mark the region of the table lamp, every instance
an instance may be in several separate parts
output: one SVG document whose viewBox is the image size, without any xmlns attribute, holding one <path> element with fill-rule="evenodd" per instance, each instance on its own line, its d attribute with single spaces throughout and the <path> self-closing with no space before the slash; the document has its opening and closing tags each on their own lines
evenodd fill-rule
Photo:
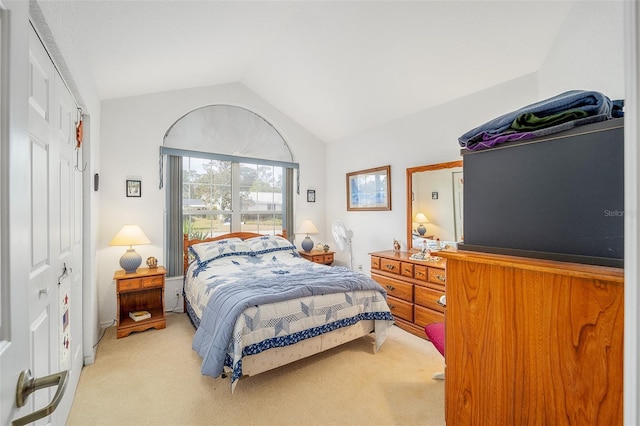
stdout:
<svg viewBox="0 0 640 426">
<path fill-rule="evenodd" d="M 426 228 L 423 223 L 429 223 L 429 221 L 426 216 L 422 213 L 417 213 L 415 217 L 415 223 L 416 221 L 419 225 L 416 230 L 420 236 L 424 236 L 426 232 Z"/>
<path fill-rule="evenodd" d="M 142 257 L 137 253 L 133 247 L 135 245 L 150 244 L 151 242 L 141 229 L 136 225 L 125 225 L 116 235 L 109 244 L 111 246 L 129 246 L 129 249 L 121 256 L 119 263 L 126 273 L 131 273 L 136 272 L 142 261 Z"/>
<path fill-rule="evenodd" d="M 313 233 L 317 233 L 319 232 L 313 223 L 309 220 L 304 220 L 298 229 L 296 233 L 307 234 L 304 240 L 302 241 L 301 246 L 305 252 L 310 252 L 314 246 L 314 242 L 310 239 L 309 234 Z"/>
</svg>

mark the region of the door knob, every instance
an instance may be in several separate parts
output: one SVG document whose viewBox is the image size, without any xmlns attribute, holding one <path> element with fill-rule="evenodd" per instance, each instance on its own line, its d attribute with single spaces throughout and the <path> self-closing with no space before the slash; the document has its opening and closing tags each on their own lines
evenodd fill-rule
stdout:
<svg viewBox="0 0 640 426">
<path fill-rule="evenodd" d="M 40 378 L 33 377 L 31 371 L 28 369 L 21 372 L 18 381 L 16 392 L 16 405 L 20 407 L 24 406 L 29 395 L 37 390 L 53 386 L 59 386 L 50 404 L 43 408 L 13 421 L 11 426 L 19 426 L 26 425 L 51 414 L 56 409 L 62 398 L 66 389 L 68 378 L 68 371 L 64 371 Z"/>
</svg>

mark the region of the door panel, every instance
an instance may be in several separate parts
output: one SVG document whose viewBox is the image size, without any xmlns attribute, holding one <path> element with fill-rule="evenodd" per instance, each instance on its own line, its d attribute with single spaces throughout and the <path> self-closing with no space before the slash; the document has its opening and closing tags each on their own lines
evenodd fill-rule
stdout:
<svg viewBox="0 0 640 426">
<path fill-rule="evenodd" d="M 48 405 L 57 389 L 67 389 L 55 411 L 34 424 L 65 424 L 82 367 L 82 173 L 77 171 L 75 160 L 81 160 L 81 153 L 75 151 L 75 123 L 79 116 L 72 97 L 50 59 L 33 28 L 28 25 L 29 2 L 0 2 L 0 74 L 5 76 L 0 83 L 0 199 L 4 200 L 0 213 L 0 409 L 0 425 L 8 424 Z M 41 385 L 50 384 L 53 378 L 61 378 L 56 387 L 38 388 L 33 394 L 25 393 L 25 405 L 18 409 L 16 390 L 19 380 L 28 369 Z M 69 369 L 71 374 L 54 374 Z"/>
<path fill-rule="evenodd" d="M 31 240 L 31 272 L 29 278 L 29 305 L 31 336 L 30 354 L 31 370 L 35 377 L 43 377 L 58 371 L 59 352 L 57 348 L 58 289 L 56 273 L 59 269 L 57 263 L 57 237 L 59 209 L 58 205 L 59 193 L 54 189 L 59 186 L 58 167 L 57 163 L 58 151 L 54 129 L 58 115 L 54 112 L 53 101 L 56 72 L 36 34 L 32 30 L 29 43 L 31 70 L 30 77 L 29 120 L 29 129 L 31 140 L 30 194 Z M 27 406 L 34 412 L 38 407 L 46 406 L 53 396 L 54 389 L 49 388 L 35 392 L 27 402 Z M 35 424 L 45 424 L 53 419 L 53 415 L 40 420 Z"/>
</svg>

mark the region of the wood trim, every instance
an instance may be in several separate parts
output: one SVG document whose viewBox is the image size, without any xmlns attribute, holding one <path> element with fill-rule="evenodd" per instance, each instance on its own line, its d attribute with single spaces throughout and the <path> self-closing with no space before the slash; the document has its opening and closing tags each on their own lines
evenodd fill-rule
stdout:
<svg viewBox="0 0 640 426">
<path fill-rule="evenodd" d="M 408 168 L 406 170 L 406 226 L 406 247 L 407 251 L 412 251 L 412 225 L 413 221 L 412 212 L 412 196 L 413 192 L 412 183 L 412 177 L 414 173 L 450 168 L 461 167 L 464 165 L 462 160 L 454 161 Z"/>
<path fill-rule="evenodd" d="M 453 259 L 473 262 L 490 265 L 505 267 L 516 267 L 521 269 L 589 279 L 601 279 L 604 275 L 607 280 L 613 283 L 624 284 L 624 269 L 620 268 L 547 260 L 507 255 L 485 253 L 459 250 L 448 249 L 439 252 L 439 256 L 448 259 Z"/>
</svg>

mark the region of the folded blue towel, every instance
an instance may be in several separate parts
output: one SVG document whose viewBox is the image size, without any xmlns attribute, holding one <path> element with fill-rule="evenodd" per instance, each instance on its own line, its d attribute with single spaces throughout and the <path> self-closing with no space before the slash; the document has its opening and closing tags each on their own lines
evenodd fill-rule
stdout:
<svg viewBox="0 0 640 426">
<path fill-rule="evenodd" d="M 478 142 L 497 136 L 509 129 L 516 118 L 525 113 L 534 113 L 540 116 L 545 116 L 572 109 L 579 109 L 584 111 L 590 116 L 596 115 L 611 118 L 613 105 L 611 100 L 602 93 L 594 91 L 572 90 L 563 93 L 550 98 L 524 107 L 496 118 L 469 131 L 459 137 L 459 144 L 463 147 L 467 147 L 468 143 L 473 141 Z"/>
<path fill-rule="evenodd" d="M 574 128 L 579 126 L 607 120 L 611 118 L 606 114 L 588 116 L 552 126 L 542 128 L 534 131 L 524 132 L 506 131 L 497 135 L 488 135 L 482 134 L 482 140 L 474 140 L 467 142 L 466 149 L 473 151 L 488 149 L 505 142 L 512 141 L 521 141 L 545 136 Z"/>
</svg>

